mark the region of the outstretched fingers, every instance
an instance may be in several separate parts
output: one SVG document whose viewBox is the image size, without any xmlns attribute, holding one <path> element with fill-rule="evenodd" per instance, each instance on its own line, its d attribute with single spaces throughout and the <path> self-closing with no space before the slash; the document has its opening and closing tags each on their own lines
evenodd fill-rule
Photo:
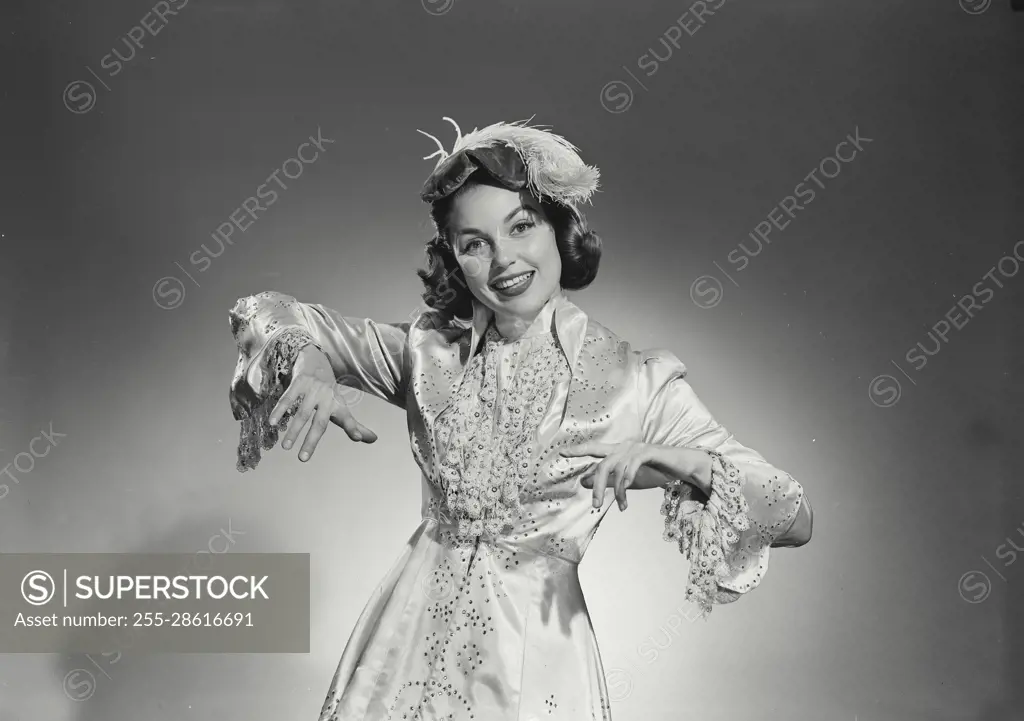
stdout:
<svg viewBox="0 0 1024 721">
<path fill-rule="evenodd" d="M 633 485 L 635 477 L 640 466 L 639 460 L 635 458 L 621 460 L 617 466 L 616 471 L 615 494 L 620 510 L 624 511 L 628 506 L 626 490 Z"/>
<path fill-rule="evenodd" d="M 310 427 L 299 453 L 299 459 L 302 461 L 308 461 L 326 430 L 330 423 L 330 407 L 324 403 L 320 403 L 317 407 L 310 424 Z"/>
<path fill-rule="evenodd" d="M 614 451 L 614 444 L 595 442 L 592 441 L 569 446 L 559 451 L 560 455 L 568 457 L 577 457 L 586 456 L 605 457 Z"/>
<path fill-rule="evenodd" d="M 268 423 L 272 426 L 276 427 L 289 415 L 290 411 L 294 410 L 296 405 L 301 399 L 301 382 L 295 379 L 288 387 L 278 401 L 268 418 Z"/>
<path fill-rule="evenodd" d="M 593 506 L 598 509 L 603 506 L 605 493 L 610 488 L 613 492 L 620 510 L 624 511 L 628 506 L 626 490 L 634 485 L 636 477 L 644 463 L 643 458 L 634 455 L 610 454 L 600 461 L 581 481 L 583 488 L 593 488 Z M 582 444 L 579 455 L 595 455 L 606 450 L 598 447 L 608 444 L 595 444 L 598 448 L 590 444 Z"/>
<path fill-rule="evenodd" d="M 335 404 L 335 411 L 330 417 L 331 421 L 344 430 L 351 440 L 359 442 L 372 443 L 377 440 L 376 434 L 371 430 L 356 420 L 349 409 L 343 404 L 339 402 Z"/>
<path fill-rule="evenodd" d="M 593 485 L 593 508 L 600 509 L 603 505 L 605 493 L 609 482 L 609 476 L 613 469 L 613 465 L 606 460 L 601 461 L 597 466 L 591 477 L 591 481 Z"/>
<path fill-rule="evenodd" d="M 311 393 L 307 394 L 299 392 L 292 402 L 291 409 L 297 407 L 289 421 L 281 444 L 283 449 L 287 450 L 291 448 L 297 439 L 300 433 L 312 416 L 317 406 L 317 400 L 315 394 Z"/>
</svg>

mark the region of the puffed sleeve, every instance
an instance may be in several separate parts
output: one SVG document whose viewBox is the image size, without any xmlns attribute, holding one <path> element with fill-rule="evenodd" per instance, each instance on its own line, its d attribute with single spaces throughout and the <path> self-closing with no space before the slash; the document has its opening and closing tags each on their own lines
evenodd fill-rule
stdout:
<svg viewBox="0 0 1024 721">
<path fill-rule="evenodd" d="M 638 369 L 638 391 L 643 443 L 701 448 L 712 454 L 712 490 L 710 499 L 689 483 L 678 481 L 666 487 L 662 509 L 665 539 L 676 543 L 690 564 L 686 598 L 698 604 L 706 615 L 713 605 L 731 602 L 758 586 L 766 573 L 772 541 L 785 534 L 796 520 L 803 498 L 803 487 L 786 472 L 771 465 L 756 451 L 741 444 L 726 428 L 717 422 L 686 380 L 686 367 L 672 352 L 656 349 L 642 352 Z"/>
<path fill-rule="evenodd" d="M 239 353 L 229 395 L 233 416 L 241 422 L 237 468 L 242 472 L 257 467 L 262 451 L 272 449 L 278 439 L 278 429 L 269 425 L 268 418 L 286 388 L 292 367 L 301 349 L 312 343 L 329 357 L 338 383 L 359 389 L 404 409 L 408 372 L 408 323 L 386 324 L 367 319 L 346 317 L 319 304 L 302 303 L 290 296 L 275 292 L 264 292 L 239 299 L 230 313 L 231 328 Z"/>
</svg>

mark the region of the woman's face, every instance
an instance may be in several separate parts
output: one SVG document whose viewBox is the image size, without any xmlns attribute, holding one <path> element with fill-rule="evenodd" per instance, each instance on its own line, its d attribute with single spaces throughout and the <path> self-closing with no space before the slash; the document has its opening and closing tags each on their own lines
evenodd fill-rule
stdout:
<svg viewBox="0 0 1024 721">
<path fill-rule="evenodd" d="M 538 202 L 526 191 L 517 192 L 484 184 L 474 184 L 461 191 L 454 201 L 448 224 L 449 236 L 454 253 L 474 296 L 500 316 L 532 321 L 544 305 L 560 289 L 561 262 L 556 243 L 554 230 Z"/>
</svg>

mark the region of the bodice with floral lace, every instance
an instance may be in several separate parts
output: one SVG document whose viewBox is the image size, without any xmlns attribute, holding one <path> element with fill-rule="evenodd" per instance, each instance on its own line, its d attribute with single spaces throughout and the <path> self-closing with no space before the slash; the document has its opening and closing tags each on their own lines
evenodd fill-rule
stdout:
<svg viewBox="0 0 1024 721">
<path fill-rule="evenodd" d="M 536 448 L 537 429 L 549 404 L 555 383 L 569 373 L 568 363 L 551 333 L 543 333 L 506 343 L 492 323 L 484 335 L 483 349 L 470 360 L 450 407 L 437 419 L 434 430 L 439 454 L 434 481 L 441 492 L 449 517 L 458 523 L 458 536 L 498 535 L 504 532 L 521 513 L 520 492 L 529 481 Z"/>
</svg>

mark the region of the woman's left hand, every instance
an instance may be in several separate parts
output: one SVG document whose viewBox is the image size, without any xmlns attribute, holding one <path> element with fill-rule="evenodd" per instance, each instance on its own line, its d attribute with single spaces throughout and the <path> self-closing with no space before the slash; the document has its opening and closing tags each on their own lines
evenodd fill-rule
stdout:
<svg viewBox="0 0 1024 721">
<path fill-rule="evenodd" d="M 620 510 L 625 510 L 628 505 L 626 498 L 626 488 L 646 489 L 663 487 L 672 480 L 681 479 L 702 488 L 710 483 L 710 460 L 706 453 L 693 449 L 626 441 L 619 443 L 590 442 L 568 447 L 560 451 L 561 455 L 569 457 L 593 456 L 603 459 L 580 482 L 586 488 L 593 488 L 593 503 L 595 508 L 601 508 L 610 481 L 613 485 Z"/>
</svg>

